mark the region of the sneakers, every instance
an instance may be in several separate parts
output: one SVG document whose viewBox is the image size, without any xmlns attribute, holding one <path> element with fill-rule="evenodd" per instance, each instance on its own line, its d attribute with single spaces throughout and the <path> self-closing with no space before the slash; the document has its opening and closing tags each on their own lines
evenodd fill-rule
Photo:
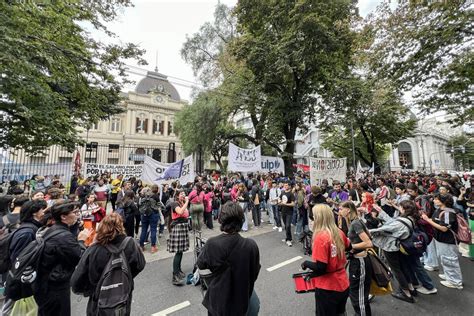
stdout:
<svg viewBox="0 0 474 316">
<path fill-rule="evenodd" d="M 151 249 L 151 253 L 156 253 L 158 250 L 159 249 L 155 246 L 152 246 Z"/>
<path fill-rule="evenodd" d="M 438 274 L 439 278 L 442 280 L 446 280 L 446 278 L 445 274 Z"/>
<path fill-rule="evenodd" d="M 463 288 L 463 286 L 461 285 L 456 285 L 448 281 L 444 280 L 445 281 L 440 281 L 441 284 L 446 287 L 454 289 L 462 290 Z"/>
<path fill-rule="evenodd" d="M 282 227 L 278 227 L 278 231 L 281 232 L 282 232 Z"/>
<path fill-rule="evenodd" d="M 279 228 L 277 226 L 272 226 L 274 227 L 271 229 L 275 230 Z"/>
<path fill-rule="evenodd" d="M 421 286 L 416 289 L 417 292 L 425 295 L 436 294 L 438 289 L 434 288 L 430 290 L 426 289 L 425 287 Z"/>
<path fill-rule="evenodd" d="M 415 301 L 413 297 L 410 297 L 405 294 L 402 290 L 399 290 L 399 291 L 391 293 L 391 294 L 393 297 L 406 302 L 411 303 L 415 303 Z"/>
<path fill-rule="evenodd" d="M 424 265 L 424 269 L 428 271 L 435 271 L 439 269 L 437 267 L 427 266 L 429 265 Z"/>
<path fill-rule="evenodd" d="M 292 247 L 292 241 L 286 241 L 286 243 L 288 247 Z"/>
</svg>

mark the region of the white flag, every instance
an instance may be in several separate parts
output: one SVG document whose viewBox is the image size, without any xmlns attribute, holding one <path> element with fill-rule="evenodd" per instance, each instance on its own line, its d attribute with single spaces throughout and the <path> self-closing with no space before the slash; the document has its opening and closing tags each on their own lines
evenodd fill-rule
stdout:
<svg viewBox="0 0 474 316">
<path fill-rule="evenodd" d="M 260 171 L 262 166 L 261 165 L 261 148 L 260 146 L 250 149 L 246 149 L 238 147 L 230 142 L 229 146 L 228 163 L 228 170 L 230 171 L 253 172 Z"/>
</svg>

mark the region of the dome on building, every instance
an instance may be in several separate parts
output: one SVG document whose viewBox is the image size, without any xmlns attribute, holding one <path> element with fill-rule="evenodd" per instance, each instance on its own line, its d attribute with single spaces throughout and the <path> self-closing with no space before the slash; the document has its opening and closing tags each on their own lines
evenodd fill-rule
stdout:
<svg viewBox="0 0 474 316">
<path fill-rule="evenodd" d="M 180 102 L 180 97 L 178 92 L 174 86 L 168 81 L 167 76 L 157 72 L 152 71 L 148 71 L 146 77 L 140 80 L 136 87 L 135 92 L 141 94 L 148 94 L 153 92 L 156 93 L 162 93 L 169 96 L 174 101 Z"/>
</svg>

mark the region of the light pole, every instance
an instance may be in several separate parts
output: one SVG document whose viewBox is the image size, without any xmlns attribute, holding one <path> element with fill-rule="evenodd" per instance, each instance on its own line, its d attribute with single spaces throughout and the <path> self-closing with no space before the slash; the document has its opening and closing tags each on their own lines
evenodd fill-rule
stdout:
<svg viewBox="0 0 474 316">
<path fill-rule="evenodd" d="M 433 155 L 443 153 L 446 151 L 437 151 L 439 152 L 435 152 L 431 154 L 429 159 L 430 163 L 430 173 L 434 172 L 433 171 L 432 166 L 432 159 Z"/>
<path fill-rule="evenodd" d="M 354 135 L 353 122 L 351 119 L 351 129 L 352 145 L 352 153 L 353 167 L 353 171 L 356 172 L 355 157 L 355 144 Z"/>
</svg>

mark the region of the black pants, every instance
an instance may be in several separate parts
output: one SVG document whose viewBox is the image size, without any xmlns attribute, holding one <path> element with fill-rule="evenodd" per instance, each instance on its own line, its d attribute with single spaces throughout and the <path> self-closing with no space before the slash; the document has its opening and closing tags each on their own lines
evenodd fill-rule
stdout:
<svg viewBox="0 0 474 316">
<path fill-rule="evenodd" d="M 128 214 L 130 215 L 126 215 L 125 219 L 124 226 L 127 236 L 134 237 L 134 228 L 135 216 L 132 214 Z"/>
<path fill-rule="evenodd" d="M 390 252 L 384 251 L 385 256 L 394 276 L 399 284 L 400 288 L 403 290 L 409 290 L 408 284 L 409 282 L 409 276 L 408 269 L 411 268 L 405 265 L 407 264 L 403 264 L 403 258 L 400 256 L 404 256 L 400 251 Z"/>
<path fill-rule="evenodd" d="M 204 222 L 209 229 L 213 229 L 213 219 L 212 212 L 206 212 L 205 210 L 204 215 Z"/>
<path fill-rule="evenodd" d="M 286 235 L 286 241 L 292 241 L 291 225 L 293 214 L 293 212 L 284 211 L 283 210 L 281 214 L 282 216 L 282 220 L 285 227 Z"/>
<path fill-rule="evenodd" d="M 372 268 L 368 257 L 362 258 L 352 257 L 349 262 L 349 271 L 350 291 L 349 293 L 352 305 L 354 309 L 356 315 L 367 316 L 371 316 L 371 311 L 370 304 L 368 300 L 371 282 L 372 274 Z"/>
<path fill-rule="evenodd" d="M 261 224 L 261 215 L 260 204 L 258 204 L 256 205 L 251 202 L 249 203 L 252 203 L 252 218 L 255 226 L 260 226 Z"/>
<path fill-rule="evenodd" d="M 135 227 L 134 226 L 135 230 L 134 228 L 135 235 L 138 235 L 139 230 L 140 226 L 141 218 L 141 214 L 135 214 L 135 221 L 134 225 Z"/>
<path fill-rule="evenodd" d="M 113 211 L 117 210 L 116 209 L 116 203 L 118 195 L 118 193 L 111 193 L 110 201 L 112 206 Z"/>
<path fill-rule="evenodd" d="M 38 306 L 38 316 L 71 316 L 71 292 L 69 288 L 65 289 L 55 290 L 50 290 L 44 293 L 39 293 L 34 296 L 36 302 Z"/>
<path fill-rule="evenodd" d="M 349 288 L 342 292 L 333 291 L 320 289 L 315 289 L 316 309 L 316 316 L 332 316 L 343 315 L 345 312 L 345 308 L 346 304 L 349 294 Z"/>
</svg>

